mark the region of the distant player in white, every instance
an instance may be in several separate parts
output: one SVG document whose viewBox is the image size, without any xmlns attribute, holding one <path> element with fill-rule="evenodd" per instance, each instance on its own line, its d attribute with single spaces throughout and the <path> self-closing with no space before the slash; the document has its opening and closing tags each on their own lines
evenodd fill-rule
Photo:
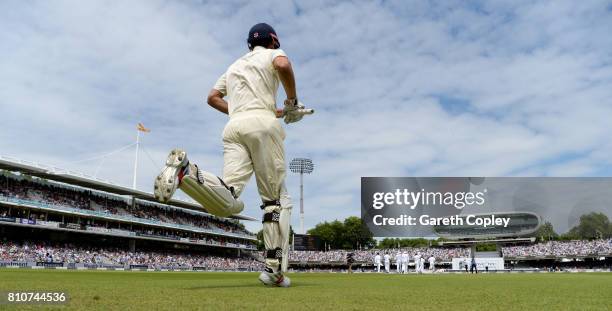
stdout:
<svg viewBox="0 0 612 311">
<path fill-rule="evenodd" d="M 401 262 L 402 268 L 402 273 L 407 273 L 408 271 L 409 256 L 407 252 L 405 250 L 402 254 Z"/>
<path fill-rule="evenodd" d="M 428 260 L 429 262 L 429 270 L 432 272 L 436 271 L 435 270 L 435 258 L 432 254 L 432 256 L 430 256 Z"/>
<path fill-rule="evenodd" d="M 384 256 L 384 262 L 385 272 L 388 273 L 390 272 L 390 255 L 387 253 L 385 253 Z"/>
<path fill-rule="evenodd" d="M 381 257 L 379 253 L 378 252 L 374 258 L 374 263 L 376 267 L 376 271 L 379 272 L 380 272 L 381 262 Z"/>
<path fill-rule="evenodd" d="M 402 257 L 402 253 L 398 251 L 396 254 L 395 259 L 396 267 L 396 271 L 398 274 L 401 273 Z"/>
<path fill-rule="evenodd" d="M 419 261 L 419 273 L 423 273 L 424 271 L 424 265 L 426 260 L 425 260 L 424 256 L 422 256 Z"/>
<path fill-rule="evenodd" d="M 420 273 L 420 262 L 421 256 L 420 252 L 416 252 L 418 253 L 414 256 L 415 272 Z"/>
</svg>

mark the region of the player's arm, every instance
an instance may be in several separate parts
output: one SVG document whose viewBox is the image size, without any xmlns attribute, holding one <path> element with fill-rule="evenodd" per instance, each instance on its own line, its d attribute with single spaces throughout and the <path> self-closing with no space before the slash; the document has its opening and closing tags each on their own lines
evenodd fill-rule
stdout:
<svg viewBox="0 0 612 311">
<path fill-rule="evenodd" d="M 284 109 L 277 109 L 277 117 L 284 117 L 284 122 L 288 124 L 300 121 L 304 115 L 314 113 L 314 109 L 306 109 L 302 103 L 298 101 L 296 91 L 295 78 L 291 64 L 288 58 L 284 54 L 273 58 L 273 66 L 277 72 L 285 90 L 287 98 L 284 102 Z"/>
<path fill-rule="evenodd" d="M 226 74 L 221 75 L 210 92 L 207 98 L 207 102 L 210 106 L 219 111 L 225 114 L 229 114 L 229 105 L 227 101 L 223 99 L 227 93 L 227 83 Z"/>
<path fill-rule="evenodd" d="M 228 102 L 223 99 L 224 95 L 223 93 L 222 93 L 218 90 L 213 88 L 210 92 L 207 98 L 207 101 L 210 106 L 219 111 L 223 113 L 228 114 Z"/>
<path fill-rule="evenodd" d="M 278 74 L 288 99 L 293 100 L 297 98 L 297 95 L 295 79 L 293 69 L 288 57 L 284 56 L 278 56 L 273 59 L 273 65 Z M 276 115 L 279 119 L 284 116 L 284 110 L 278 107 L 276 111 Z"/>
<path fill-rule="evenodd" d="M 293 99 L 297 98 L 296 90 L 296 86 L 295 79 L 291 64 L 287 56 L 276 56 L 273 61 L 273 65 L 279 75 L 282 84 L 288 99 Z"/>
</svg>

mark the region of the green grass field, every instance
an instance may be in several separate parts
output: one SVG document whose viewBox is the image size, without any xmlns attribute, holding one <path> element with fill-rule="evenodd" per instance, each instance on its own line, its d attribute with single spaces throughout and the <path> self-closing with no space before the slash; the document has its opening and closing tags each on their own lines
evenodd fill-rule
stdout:
<svg viewBox="0 0 612 311">
<path fill-rule="evenodd" d="M 612 273 L 552 274 L 483 274 L 473 275 L 449 274 L 427 275 L 339 274 L 290 274 L 293 284 L 291 288 L 266 288 L 257 281 L 257 273 L 144 272 L 114 271 L 80 271 L 0 269 L 0 291 L 17 290 L 67 291 L 71 301 L 65 306 L 24 305 L 18 306 L 0 305 L 0 309 L 26 309 L 31 310 L 52 309 L 75 310 L 307 310 L 553 310 L 612 310 Z"/>
</svg>

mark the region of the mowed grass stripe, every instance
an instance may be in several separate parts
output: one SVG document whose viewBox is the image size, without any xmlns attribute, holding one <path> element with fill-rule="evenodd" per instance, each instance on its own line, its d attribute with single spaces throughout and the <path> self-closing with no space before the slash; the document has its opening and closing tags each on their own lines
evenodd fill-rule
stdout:
<svg viewBox="0 0 612 311">
<path fill-rule="evenodd" d="M 343 274 L 312 273 L 290 274 L 294 286 L 288 289 L 265 287 L 258 282 L 256 273 L 153 272 L 26 270 L 0 269 L 0 291 L 17 290 L 66 291 L 70 296 L 70 303 L 65 306 L 22 305 L 18 307 L 0 304 L 0 309 L 14 309 L 37 310 L 50 309 L 73 310 L 293 310 L 538 310 L 612 310 L 612 273 L 506 274 L 443 274 L 429 275 Z"/>
</svg>

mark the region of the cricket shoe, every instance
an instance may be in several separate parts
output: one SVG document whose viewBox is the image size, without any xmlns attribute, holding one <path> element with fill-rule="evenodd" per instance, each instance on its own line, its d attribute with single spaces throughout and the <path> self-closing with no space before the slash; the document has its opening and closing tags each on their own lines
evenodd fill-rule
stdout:
<svg viewBox="0 0 612 311">
<path fill-rule="evenodd" d="M 291 282 L 289 277 L 285 276 L 281 273 L 272 273 L 264 271 L 259 275 L 259 279 L 264 285 L 269 286 L 285 287 L 285 288 L 290 286 Z"/>
<path fill-rule="evenodd" d="M 186 155 L 186 152 L 180 149 L 175 149 L 170 152 L 167 158 L 165 166 L 161 173 L 156 178 L 154 184 L 154 195 L 155 199 L 163 203 L 168 202 L 172 197 L 179 185 L 183 177 L 188 174 L 189 166 L 189 162 Z"/>
</svg>

